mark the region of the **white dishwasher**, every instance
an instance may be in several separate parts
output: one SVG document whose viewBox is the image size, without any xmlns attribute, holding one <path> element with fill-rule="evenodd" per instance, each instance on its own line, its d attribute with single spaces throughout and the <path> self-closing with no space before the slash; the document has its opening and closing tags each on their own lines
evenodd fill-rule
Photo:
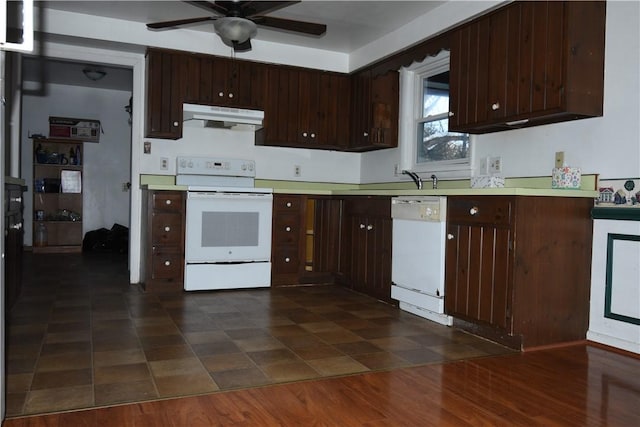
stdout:
<svg viewBox="0 0 640 427">
<path fill-rule="evenodd" d="M 391 297 L 399 301 L 399 307 L 404 310 L 436 322 L 446 325 L 452 325 L 452 318 L 444 314 L 444 281 L 446 225 L 446 197 L 436 196 L 400 196 L 392 198 L 392 278 Z"/>
</svg>

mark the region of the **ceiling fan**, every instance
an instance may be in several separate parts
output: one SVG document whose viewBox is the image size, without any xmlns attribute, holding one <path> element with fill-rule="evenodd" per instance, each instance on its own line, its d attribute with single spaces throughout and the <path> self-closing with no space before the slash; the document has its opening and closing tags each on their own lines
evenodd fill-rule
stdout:
<svg viewBox="0 0 640 427">
<path fill-rule="evenodd" d="M 183 1 L 187 3 L 204 9 L 219 15 L 151 23 L 146 25 L 148 29 L 155 30 L 170 29 L 182 25 L 193 24 L 212 20 L 216 32 L 224 42 L 231 45 L 236 52 L 247 51 L 251 49 L 250 39 L 256 36 L 257 30 L 257 25 L 306 34 L 320 36 L 326 32 L 326 25 L 266 16 L 265 14 L 301 2 L 299 1 Z"/>
</svg>

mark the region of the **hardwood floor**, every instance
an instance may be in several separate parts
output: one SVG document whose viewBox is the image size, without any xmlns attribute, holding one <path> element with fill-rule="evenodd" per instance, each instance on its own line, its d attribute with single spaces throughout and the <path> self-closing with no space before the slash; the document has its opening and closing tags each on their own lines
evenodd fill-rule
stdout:
<svg viewBox="0 0 640 427">
<path fill-rule="evenodd" d="M 185 398 L 157 401 L 64 413 L 5 420 L 4 427 L 99 426 L 103 427 L 156 426 L 304 426 L 570 426 L 636 426 L 640 418 L 640 359 L 617 353 L 595 346 L 581 344 L 560 348 L 393 370 L 218 393 Z"/>
</svg>

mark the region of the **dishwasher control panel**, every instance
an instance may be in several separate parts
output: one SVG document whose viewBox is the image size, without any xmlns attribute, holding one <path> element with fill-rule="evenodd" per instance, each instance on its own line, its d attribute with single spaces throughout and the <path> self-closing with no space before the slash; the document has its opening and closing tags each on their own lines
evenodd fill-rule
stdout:
<svg viewBox="0 0 640 427">
<path fill-rule="evenodd" d="M 399 196 L 392 198 L 391 215 L 393 219 L 399 219 L 421 221 L 443 222 L 446 221 L 446 197 L 440 196 Z"/>
</svg>

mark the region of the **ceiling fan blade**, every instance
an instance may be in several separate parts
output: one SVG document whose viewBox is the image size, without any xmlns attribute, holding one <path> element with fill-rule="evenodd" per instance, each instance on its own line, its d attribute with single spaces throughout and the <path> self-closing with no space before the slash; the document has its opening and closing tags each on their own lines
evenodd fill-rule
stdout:
<svg viewBox="0 0 640 427">
<path fill-rule="evenodd" d="M 217 17 L 200 17 L 198 18 L 191 18 L 178 20 L 158 22 L 154 23 L 147 24 L 147 29 L 163 29 L 170 28 L 182 25 L 191 24 L 201 22 L 210 21 L 218 19 Z"/>
<path fill-rule="evenodd" d="M 241 3 L 241 9 L 243 16 L 247 17 L 247 18 L 263 14 L 267 14 L 275 11 L 295 4 L 300 3 L 300 1 L 246 1 Z"/>
<path fill-rule="evenodd" d="M 297 32 L 320 36 L 326 32 L 326 25 L 285 19 L 267 16 L 257 16 L 250 19 L 259 25 Z"/>
<path fill-rule="evenodd" d="M 251 45 L 250 39 L 247 39 L 245 42 L 239 43 L 235 41 L 232 41 L 233 48 L 235 52 L 243 52 L 251 50 L 252 46 Z"/>
<path fill-rule="evenodd" d="M 211 1 L 184 1 L 184 2 L 211 12 L 214 12 L 225 17 L 229 11 L 229 9 L 223 5 L 220 5 L 215 2 Z M 221 3 L 234 3 L 232 2 L 218 2 Z"/>
</svg>

